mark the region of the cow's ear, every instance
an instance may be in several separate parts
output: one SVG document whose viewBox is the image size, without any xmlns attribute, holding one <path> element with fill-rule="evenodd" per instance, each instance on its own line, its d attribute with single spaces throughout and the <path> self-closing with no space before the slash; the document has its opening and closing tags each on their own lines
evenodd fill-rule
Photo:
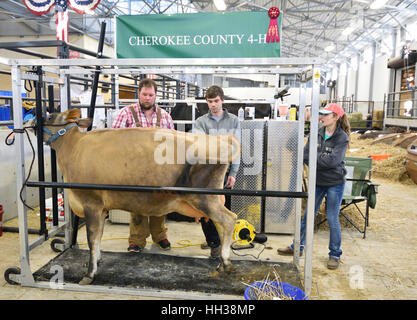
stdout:
<svg viewBox="0 0 417 320">
<path fill-rule="evenodd" d="M 66 118 L 66 120 L 69 122 L 77 122 L 81 115 L 81 113 L 80 109 L 71 109 L 70 111 L 69 109 Z"/>
<path fill-rule="evenodd" d="M 92 119 L 90 118 L 82 118 L 84 119 L 79 119 L 78 122 L 78 126 L 82 128 L 87 128 L 91 125 L 92 121 Z"/>
</svg>

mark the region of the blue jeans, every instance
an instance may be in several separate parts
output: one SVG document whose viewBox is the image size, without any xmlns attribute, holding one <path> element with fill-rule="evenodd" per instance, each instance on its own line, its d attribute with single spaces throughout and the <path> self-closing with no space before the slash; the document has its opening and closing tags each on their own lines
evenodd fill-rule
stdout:
<svg viewBox="0 0 417 320">
<path fill-rule="evenodd" d="M 329 256 L 339 260 L 342 253 L 341 247 L 341 230 L 339 220 L 339 216 L 340 208 L 344 192 L 345 184 L 341 184 L 339 185 L 327 187 L 323 186 L 316 186 L 315 205 L 314 217 L 319 210 L 324 197 L 326 196 L 326 211 L 327 219 L 330 231 L 329 250 Z M 300 251 L 302 252 L 305 246 L 306 234 L 306 216 L 307 208 L 301 223 L 300 238 Z M 291 247 L 293 250 L 294 246 L 292 243 Z"/>
</svg>

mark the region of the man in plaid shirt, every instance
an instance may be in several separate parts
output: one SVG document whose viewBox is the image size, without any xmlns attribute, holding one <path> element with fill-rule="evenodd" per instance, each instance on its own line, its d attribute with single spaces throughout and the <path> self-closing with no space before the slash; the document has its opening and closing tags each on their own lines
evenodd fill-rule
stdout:
<svg viewBox="0 0 417 320">
<path fill-rule="evenodd" d="M 174 129 L 174 125 L 171 117 L 168 112 L 160 108 L 156 107 L 155 103 L 157 88 L 156 83 L 151 79 L 146 78 L 141 81 L 138 88 L 139 96 L 139 102 L 125 107 L 120 111 L 113 121 L 112 128 L 148 127 L 158 127 L 170 129 Z M 164 250 L 169 250 L 171 246 L 167 238 L 167 228 L 165 224 L 165 216 L 158 217 L 150 216 L 149 217 L 131 213 L 129 243 L 128 251 L 132 253 L 139 253 L 146 245 L 146 238 L 152 234 L 152 240 L 160 246 Z"/>
</svg>

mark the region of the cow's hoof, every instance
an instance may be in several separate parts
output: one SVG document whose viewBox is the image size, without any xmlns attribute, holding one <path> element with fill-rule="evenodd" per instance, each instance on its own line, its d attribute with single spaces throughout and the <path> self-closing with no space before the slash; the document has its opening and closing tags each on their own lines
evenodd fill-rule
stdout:
<svg viewBox="0 0 417 320">
<path fill-rule="evenodd" d="M 210 277 L 215 278 L 221 277 L 220 276 L 220 272 L 217 270 L 215 270 L 210 273 Z"/>
<path fill-rule="evenodd" d="M 236 272 L 237 268 L 233 266 L 230 264 L 224 267 L 224 271 L 226 274 L 230 274 L 231 273 Z"/>
<path fill-rule="evenodd" d="M 93 282 L 93 278 L 86 276 L 79 282 L 79 285 L 89 285 Z"/>
</svg>

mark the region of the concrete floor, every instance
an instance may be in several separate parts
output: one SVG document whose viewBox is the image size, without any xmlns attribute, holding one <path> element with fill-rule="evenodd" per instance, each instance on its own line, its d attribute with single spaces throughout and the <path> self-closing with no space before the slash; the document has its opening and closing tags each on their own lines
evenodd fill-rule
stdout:
<svg viewBox="0 0 417 320">
<path fill-rule="evenodd" d="M 416 231 L 415 206 L 409 206 L 415 199 L 417 188 L 407 195 L 407 189 L 402 186 L 384 181 L 380 188 L 377 208 L 371 211 L 371 218 L 366 239 L 362 239 L 362 235 L 352 228 L 342 228 L 342 263 L 338 270 L 328 270 L 326 266 L 328 251 L 329 231 L 320 230 L 314 234 L 313 257 L 313 282 L 312 299 L 326 300 L 407 299 L 417 299 L 417 288 L 416 283 L 417 275 L 415 243 L 416 239 Z M 97 299 L 165 299 L 163 298 L 144 294 L 140 296 L 81 292 L 31 288 L 6 283 L 3 276 L 5 269 L 19 265 L 19 239 L 16 233 L 5 232 L 0 239 L 0 299 L 9 300 L 40 299 L 60 300 Z M 205 240 L 200 226 L 194 223 L 167 221 L 168 236 L 173 248 L 164 254 L 203 257 L 209 257 L 209 250 L 200 250 L 200 244 Z M 291 243 L 292 235 L 268 235 L 267 247 L 260 253 L 262 246 L 257 243 L 254 249 L 238 251 L 239 254 L 251 254 L 263 261 L 284 262 L 291 263 L 292 257 L 279 256 L 275 250 Z M 126 251 L 127 245 L 128 225 L 116 224 L 106 221 L 101 250 L 110 251 Z M 30 251 L 30 265 L 33 273 L 57 255 L 51 249 L 49 240 Z M 81 248 L 87 248 L 85 226 L 79 229 L 78 241 Z M 149 242 L 145 250 L 160 252 L 159 248 Z M 300 259 L 300 277 L 304 280 L 303 269 L 305 259 Z M 251 256 L 239 257 L 232 254 L 232 259 L 256 259 Z M 31 241 L 39 237 L 35 235 L 28 235 Z M 390 193 L 390 198 L 382 196 Z M 392 203 L 396 203 L 395 209 Z"/>
</svg>

